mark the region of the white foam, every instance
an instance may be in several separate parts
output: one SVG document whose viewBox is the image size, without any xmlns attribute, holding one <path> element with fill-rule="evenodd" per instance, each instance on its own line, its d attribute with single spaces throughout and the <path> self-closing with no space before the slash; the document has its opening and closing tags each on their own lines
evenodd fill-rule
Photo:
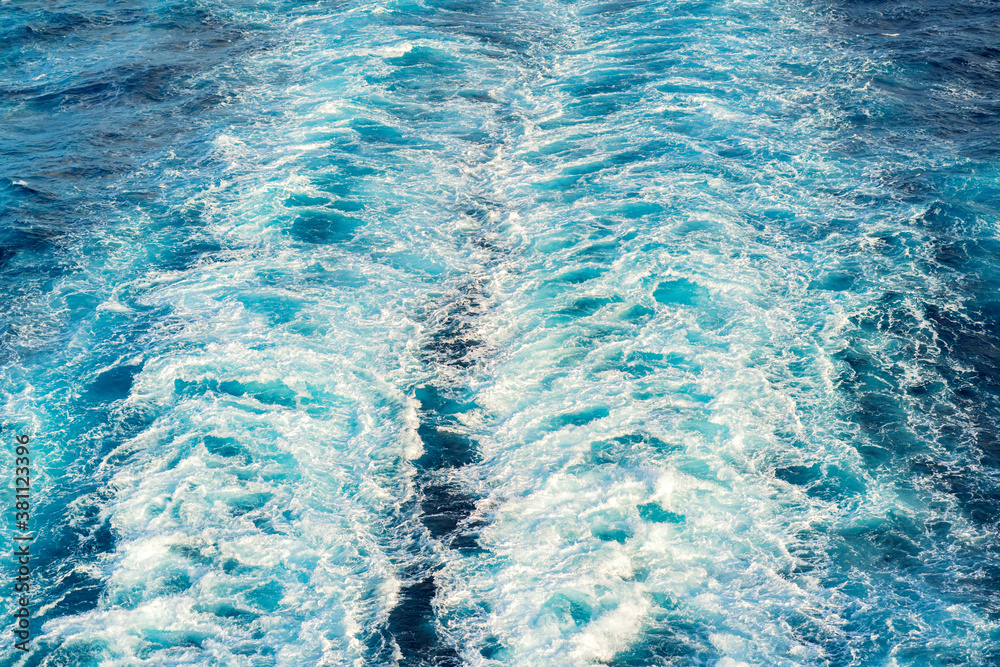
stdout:
<svg viewBox="0 0 1000 667">
<path fill-rule="evenodd" d="M 521 10 L 539 33 L 504 28 L 531 44 L 526 56 L 437 28 L 416 39 L 414 26 L 359 23 L 358 13 L 389 11 L 379 5 L 295 19 L 286 52 L 251 56 L 262 72 L 296 62 L 295 85 L 255 90 L 275 116 L 216 134 L 207 155 L 223 164 L 194 186 L 171 180 L 175 212 L 201 210 L 203 234 L 225 247 L 218 261 L 165 272 L 149 264 L 142 245 L 159 227 L 143 215 L 99 233 L 117 244 L 116 264 L 91 272 L 110 286 L 97 309 L 104 313 L 169 312 L 142 341 L 141 370 L 120 409 L 151 416 L 153 423 L 102 460 L 97 474 L 113 494 L 103 508 L 115 532 L 115 551 L 93 566 L 106 585 L 96 610 L 50 620 L 43 629 L 54 642 L 104 647 L 103 664 L 250 664 L 252 652 L 266 647 L 279 665 L 366 663 L 366 645 L 385 625 L 409 573 L 436 564 L 438 634 L 471 664 L 588 665 L 646 646 L 675 624 L 681 644 L 719 666 L 820 664 L 831 659 L 828 646 L 849 646 L 847 613 L 884 603 L 873 582 L 859 598 L 828 584 L 832 535 L 903 513 L 917 520 L 950 512 L 959 544 L 985 539 L 953 509 L 937 510 L 865 469 L 839 386 L 848 337 L 874 292 L 825 290 L 812 285 L 850 258 L 865 278 L 898 285 L 879 268 L 877 226 L 862 206 L 825 191 L 868 187 L 867 172 L 831 154 L 826 142 L 847 115 L 837 96 L 870 99 L 879 92 L 856 84 L 886 65 L 838 52 L 795 23 L 795 9 L 736 3 L 767 29 L 737 37 L 757 62 L 740 63 L 713 18 L 664 40 L 691 71 L 654 72 L 608 116 L 580 116 L 580 90 L 621 68 L 622 30 L 642 37 L 647 29 L 544 4 Z M 462 555 L 431 539 L 420 521 L 413 461 L 423 454 L 418 403 L 409 390 L 421 382 L 468 390 L 478 406 L 456 419 L 477 440 L 482 461 L 448 477 L 479 499 L 482 554 Z M 436 366 L 425 352 L 437 321 L 472 285 L 483 297 L 467 339 L 482 340 L 473 369 Z M 491 100 L 423 99 L 386 62 L 419 47 L 454 57 L 444 89 L 487 91 Z M 995 625 L 974 608 L 949 604 L 919 630 L 946 645 L 983 646 Z M 288 232 L 300 212 L 329 213 L 345 201 L 363 203 L 353 237 L 329 244 L 304 244 Z M 834 465 L 864 488 L 848 500 L 825 500 L 779 478 L 777 469 Z M 823 66 L 821 80 L 796 88 L 779 73 L 791 55 Z M 862 232 L 811 238 L 795 225 L 821 227 L 836 219 L 854 220 Z M 375 121 L 402 138 L 395 145 L 362 135 L 359 120 Z M 975 626 L 978 634 L 957 640 L 943 630 L 951 617 Z M 682 278 L 691 294 L 656 297 L 659 283 Z M 672 4 L 650 6 L 658 30 L 670 27 Z M 296 208 L 284 205 L 291 193 L 330 200 Z M 660 206 L 644 215 L 619 212 L 628 203 Z M 45 337 L 41 321 L 23 325 L 23 336 Z M 82 359 L 90 343 L 85 330 L 72 344 Z M 909 367 L 904 381 L 917 383 L 923 370 Z M 492 642 L 502 647 L 491 660 L 481 652 Z M 343 162 L 369 171 L 352 177 Z"/>
</svg>

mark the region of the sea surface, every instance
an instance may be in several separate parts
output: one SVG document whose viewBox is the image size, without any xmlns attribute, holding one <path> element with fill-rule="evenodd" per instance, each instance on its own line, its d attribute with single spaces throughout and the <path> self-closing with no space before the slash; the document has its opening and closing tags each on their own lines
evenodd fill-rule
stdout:
<svg viewBox="0 0 1000 667">
<path fill-rule="evenodd" d="M 233 666 L 569 667 L 1000 666 L 1000 5 L 994 0 L 618 0 L 308 0 L 5 0 L 0 3 L 0 404 L 3 476 L 0 665 L 32 667 Z M 14 649 L 14 437 L 31 436 L 31 650 Z"/>
</svg>

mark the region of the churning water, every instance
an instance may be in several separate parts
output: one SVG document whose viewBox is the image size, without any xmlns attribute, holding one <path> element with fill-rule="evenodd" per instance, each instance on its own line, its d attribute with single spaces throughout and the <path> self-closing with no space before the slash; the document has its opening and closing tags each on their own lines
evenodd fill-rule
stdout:
<svg viewBox="0 0 1000 667">
<path fill-rule="evenodd" d="M 1000 666 L 1000 6 L 991 0 L 587 1 L 373 0 L 21 1 L 0 3 L 0 267 L 4 452 L 21 432 L 33 438 L 32 650 L 17 650 L 5 620 L 2 664 L 31 666 L 596 665 Z M 11 620 L 15 562 L 6 556 L 0 574 Z M 13 500 L 3 508 L 5 544 L 13 533 Z M 13 499 L 14 454 L 2 461 Z"/>
</svg>

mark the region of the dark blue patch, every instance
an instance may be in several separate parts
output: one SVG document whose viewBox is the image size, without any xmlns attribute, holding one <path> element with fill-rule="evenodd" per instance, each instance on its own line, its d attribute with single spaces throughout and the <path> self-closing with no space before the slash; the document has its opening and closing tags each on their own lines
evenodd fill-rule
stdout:
<svg viewBox="0 0 1000 667">
<path fill-rule="evenodd" d="M 311 211 L 298 215 L 294 220 L 290 229 L 290 234 L 299 241 L 318 244 L 327 244 L 348 241 L 362 222 L 355 218 L 332 211 Z"/>
<path fill-rule="evenodd" d="M 101 373 L 88 389 L 88 397 L 95 402 L 108 402 L 126 398 L 130 393 L 135 377 L 143 367 L 139 365 L 124 365 L 115 367 Z"/>
<path fill-rule="evenodd" d="M 420 581 L 406 586 L 400 593 L 400 600 L 396 607 L 390 612 L 388 620 L 388 629 L 398 645 L 403 657 L 399 664 L 408 667 L 461 667 L 462 661 L 454 650 L 439 643 L 434 625 L 434 614 L 431 602 L 436 592 L 436 586 L 432 575 Z"/>
</svg>

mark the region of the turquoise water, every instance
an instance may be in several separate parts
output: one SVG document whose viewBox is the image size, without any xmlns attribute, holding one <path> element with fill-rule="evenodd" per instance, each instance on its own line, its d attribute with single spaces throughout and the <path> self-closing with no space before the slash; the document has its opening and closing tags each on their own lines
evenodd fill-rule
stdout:
<svg viewBox="0 0 1000 667">
<path fill-rule="evenodd" d="M 65 2 L 0 5 L 0 135 L 3 439 L 30 432 L 33 450 L 33 633 L 30 652 L 15 650 L 9 629 L 1 660 L 8 665 L 456 665 L 790 665 L 1000 665 L 1000 266 L 1000 12 L 989 2 L 547 2 Z M 13 454 L 2 465 L 14 486 Z M 12 505 L 2 530 L 14 535 Z"/>
</svg>

